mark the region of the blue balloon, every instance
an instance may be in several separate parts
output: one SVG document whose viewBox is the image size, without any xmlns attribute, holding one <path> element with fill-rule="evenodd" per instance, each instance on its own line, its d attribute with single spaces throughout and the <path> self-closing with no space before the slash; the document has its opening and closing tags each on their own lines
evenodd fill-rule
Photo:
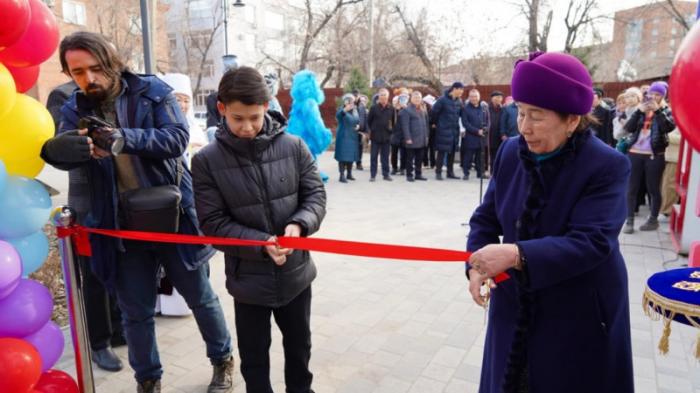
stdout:
<svg viewBox="0 0 700 393">
<path fill-rule="evenodd" d="M 5 188 L 0 195 L 0 238 L 9 239 L 14 239 L 27 236 L 40 230 L 48 221 L 51 209 L 51 200 L 49 195 L 42 184 L 32 179 L 18 176 L 8 176 Z"/>
<path fill-rule="evenodd" d="M 28 236 L 20 238 L 7 240 L 15 249 L 21 257 L 24 278 L 25 277 L 39 269 L 45 261 L 49 252 L 49 242 L 47 237 L 42 230 Z"/>
<path fill-rule="evenodd" d="M 7 178 L 7 173 L 6 168 L 2 160 L 0 160 L 0 195 L 1 195 L 6 184 Z"/>
</svg>

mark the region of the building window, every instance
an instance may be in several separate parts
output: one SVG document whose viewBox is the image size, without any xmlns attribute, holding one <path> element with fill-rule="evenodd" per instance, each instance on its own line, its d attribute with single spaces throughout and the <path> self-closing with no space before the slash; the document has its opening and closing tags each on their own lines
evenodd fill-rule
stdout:
<svg viewBox="0 0 700 393">
<path fill-rule="evenodd" d="M 637 19 L 630 22 L 627 26 L 625 41 L 626 42 L 625 49 L 625 59 L 633 59 L 639 56 L 643 24 L 643 20 Z"/>
<path fill-rule="evenodd" d="M 266 13 L 266 27 L 271 29 L 278 30 L 283 30 L 284 26 L 284 15 L 274 12 L 268 11 Z"/>
<path fill-rule="evenodd" d="M 177 37 L 173 34 L 168 34 L 168 39 L 170 52 L 173 53 L 177 50 Z"/>
<path fill-rule="evenodd" d="M 206 106 L 206 99 L 210 94 L 214 92 L 214 90 L 210 89 L 201 89 L 200 91 L 195 98 L 195 106 L 197 106 L 201 107 Z"/>
<path fill-rule="evenodd" d="M 78 25 L 86 25 L 86 17 L 85 4 L 81 2 L 70 0 L 64 0 L 62 6 L 63 18 L 65 22 Z"/>
<path fill-rule="evenodd" d="M 188 6 L 189 16 L 192 18 L 204 18 L 212 16 L 211 6 L 208 0 L 194 0 L 190 2 L 189 1 Z"/>
<path fill-rule="evenodd" d="M 268 54 L 281 55 L 284 53 L 284 45 L 282 41 L 274 39 L 268 39 L 265 43 L 265 50 Z"/>
<path fill-rule="evenodd" d="M 676 44 L 676 42 L 675 38 L 674 38 L 669 41 L 669 45 L 671 48 L 675 48 Z"/>
<path fill-rule="evenodd" d="M 255 36 L 256 35 L 247 33 L 243 35 L 244 44 L 243 44 L 246 51 L 249 52 L 254 52 L 256 51 L 255 42 Z"/>
<path fill-rule="evenodd" d="M 211 34 L 211 30 L 200 30 L 198 31 L 194 31 L 190 32 L 187 38 L 187 42 L 188 46 L 201 49 L 205 48 L 210 38 Z"/>
<path fill-rule="evenodd" d="M 650 57 L 652 58 L 656 58 L 657 54 L 657 53 L 655 50 L 650 52 Z"/>
<path fill-rule="evenodd" d="M 203 65 L 202 72 L 202 76 L 205 77 L 213 77 L 215 73 L 215 69 L 213 60 L 206 60 Z"/>
<path fill-rule="evenodd" d="M 129 25 L 129 33 L 134 35 L 139 34 L 141 33 L 142 23 L 141 16 L 139 15 L 130 15 L 129 20 L 130 20 Z"/>
<path fill-rule="evenodd" d="M 674 26 L 671 31 L 671 35 L 674 36 L 676 36 L 678 31 L 677 32 L 677 28 Z"/>
<path fill-rule="evenodd" d="M 244 15 L 245 21 L 251 24 L 255 25 L 256 21 L 255 14 L 255 7 L 254 5 L 246 4 L 244 8 Z"/>
</svg>

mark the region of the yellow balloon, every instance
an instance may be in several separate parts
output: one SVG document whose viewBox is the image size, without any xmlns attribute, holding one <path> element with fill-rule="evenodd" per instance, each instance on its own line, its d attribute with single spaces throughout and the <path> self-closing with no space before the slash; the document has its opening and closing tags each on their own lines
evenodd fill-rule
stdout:
<svg viewBox="0 0 700 393">
<path fill-rule="evenodd" d="M 32 158 L 38 158 L 44 142 L 54 136 L 54 125 L 52 117 L 46 108 L 33 98 L 23 94 L 16 94 L 16 104 L 7 115 L 0 119 L 0 159 L 6 162 L 10 160 L 17 161 L 26 161 Z"/>
<path fill-rule="evenodd" d="M 17 96 L 15 83 L 13 77 L 9 71 L 4 65 L 0 63 L 0 118 L 6 115 L 13 107 L 16 101 L 16 96 Z"/>
<path fill-rule="evenodd" d="M 37 156 L 38 157 L 33 157 L 27 160 L 14 160 L 4 161 L 7 171 L 9 175 L 23 176 L 29 178 L 33 178 L 37 176 L 42 170 L 45 164 L 41 158 Z"/>
</svg>

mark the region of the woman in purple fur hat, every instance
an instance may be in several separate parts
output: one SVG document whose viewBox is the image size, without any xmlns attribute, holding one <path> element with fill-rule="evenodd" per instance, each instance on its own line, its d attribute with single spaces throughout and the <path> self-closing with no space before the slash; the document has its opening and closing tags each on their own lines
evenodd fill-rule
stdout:
<svg viewBox="0 0 700 393">
<path fill-rule="evenodd" d="M 484 289 L 490 287 L 489 320 L 484 348 L 480 393 L 520 392 L 615 393 L 633 392 L 633 381 L 627 271 L 619 248 L 618 237 L 626 216 L 626 195 L 630 166 L 627 158 L 591 135 L 592 80 L 584 65 L 571 55 L 555 53 L 535 53 L 527 60 L 516 63 L 512 80 L 512 94 L 518 105 L 518 137 L 509 139 L 502 144 L 495 159 L 493 174 L 483 201 L 471 218 L 467 249 L 474 252 L 466 268 L 471 294 L 476 304 L 483 305 L 489 300 Z M 496 286 L 489 279 L 505 271 L 512 277 Z"/>
</svg>

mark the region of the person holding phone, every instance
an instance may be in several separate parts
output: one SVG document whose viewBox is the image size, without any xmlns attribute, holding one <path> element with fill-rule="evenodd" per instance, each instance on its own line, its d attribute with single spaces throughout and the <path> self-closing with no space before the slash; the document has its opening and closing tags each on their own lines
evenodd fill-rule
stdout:
<svg viewBox="0 0 700 393">
<path fill-rule="evenodd" d="M 658 228 L 658 216 L 661 204 L 661 181 L 665 166 L 665 150 L 669 143 L 668 135 L 676 126 L 670 109 L 665 100 L 668 86 L 665 82 L 659 81 L 653 83 L 645 95 L 641 104 L 625 125 L 625 131 L 629 133 L 628 142 L 630 146 L 628 157 L 632 166 L 627 199 L 627 220 L 623 232 L 629 234 L 634 233 L 634 212 L 640 185 L 644 182 L 651 199 L 650 214 L 645 223 L 638 228 L 642 231 L 652 231 Z"/>
<path fill-rule="evenodd" d="M 355 180 L 352 174 L 352 165 L 359 160 L 359 144 L 358 144 L 360 117 L 357 109 L 355 105 L 355 97 L 351 94 L 345 94 L 342 98 L 342 107 L 337 111 L 336 116 L 338 124 L 336 132 L 335 152 L 334 157 L 338 161 L 340 176 L 339 181 L 342 183 Z"/>
</svg>

